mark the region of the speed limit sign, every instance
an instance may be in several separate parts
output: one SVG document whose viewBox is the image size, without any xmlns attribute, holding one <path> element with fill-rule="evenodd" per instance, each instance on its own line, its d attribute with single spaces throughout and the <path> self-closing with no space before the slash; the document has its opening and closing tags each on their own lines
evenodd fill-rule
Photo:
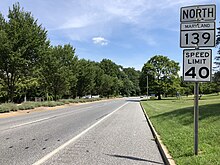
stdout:
<svg viewBox="0 0 220 165">
<path fill-rule="evenodd" d="M 210 49 L 198 49 L 200 50 L 185 49 L 183 52 L 184 57 L 183 58 L 183 64 L 184 62 L 183 69 L 183 79 L 184 81 L 199 82 L 207 82 L 211 81 L 211 71 L 212 65 L 211 67 L 212 54 L 212 50 Z"/>
</svg>

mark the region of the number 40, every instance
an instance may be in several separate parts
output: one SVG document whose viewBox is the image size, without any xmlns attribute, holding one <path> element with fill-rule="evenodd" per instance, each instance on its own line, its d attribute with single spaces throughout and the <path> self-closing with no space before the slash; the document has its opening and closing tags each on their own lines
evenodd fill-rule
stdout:
<svg viewBox="0 0 220 165">
<path fill-rule="evenodd" d="M 200 77 L 204 79 L 208 77 L 209 77 L 209 69 L 206 67 L 201 67 L 198 71 L 199 77 Z M 196 76 L 196 68 L 195 67 L 191 67 L 185 74 L 185 76 L 189 76 L 193 78 L 197 77 Z M 205 74 L 201 74 L 204 73 L 203 71 L 203 69 L 205 72 Z"/>
</svg>

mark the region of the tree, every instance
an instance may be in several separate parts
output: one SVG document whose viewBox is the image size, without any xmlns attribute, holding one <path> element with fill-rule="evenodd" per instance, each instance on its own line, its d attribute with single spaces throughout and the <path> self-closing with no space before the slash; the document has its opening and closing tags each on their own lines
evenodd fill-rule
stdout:
<svg viewBox="0 0 220 165">
<path fill-rule="evenodd" d="M 104 74 L 102 78 L 102 83 L 100 87 L 101 87 L 101 95 L 107 97 L 108 97 L 113 94 L 113 90 L 112 89 L 114 85 L 114 78 L 108 75 Z"/>
<path fill-rule="evenodd" d="M 119 77 L 120 72 L 119 68 L 121 68 L 116 64 L 110 60 L 108 59 L 104 59 L 100 62 L 100 66 L 103 70 L 105 74 L 113 77 Z"/>
<path fill-rule="evenodd" d="M 72 46 L 68 44 L 68 45 L 51 47 L 49 52 L 48 53 L 46 57 L 45 55 L 44 61 L 42 65 L 41 76 L 41 82 L 46 94 L 52 94 L 55 100 L 56 100 L 64 95 L 70 95 L 70 89 L 76 86 L 76 64 L 78 59 L 75 55 L 75 50 Z"/>
<path fill-rule="evenodd" d="M 171 60 L 167 57 L 161 55 L 157 55 L 153 57 L 146 63 L 144 65 L 141 72 L 140 85 L 143 94 L 144 93 L 145 93 L 147 89 L 146 90 L 147 82 L 147 77 L 148 75 L 149 85 L 149 89 L 157 95 L 159 100 L 161 99 L 161 94 L 165 94 L 166 95 L 172 92 L 177 92 L 178 88 L 180 88 L 180 86 L 178 83 L 178 79 L 179 77 L 178 72 L 180 68 L 178 63 L 172 60 Z"/>
<path fill-rule="evenodd" d="M 19 2 L 13 5 L 12 9 L 9 8 L 8 20 L 7 22 L 0 13 L 0 77 L 4 86 L 6 87 L 7 95 L 7 101 L 13 101 L 18 82 L 23 82 L 32 77 L 34 71 L 41 60 L 45 52 L 49 45 L 49 43 L 47 40 L 47 33 L 45 29 L 40 25 L 38 25 L 37 20 L 34 19 L 30 12 L 26 12 L 20 8 Z"/>
<path fill-rule="evenodd" d="M 98 62 L 93 62 L 93 66 L 95 74 L 94 79 L 94 83 L 95 83 L 93 88 L 92 90 L 92 94 L 96 95 L 100 95 L 102 93 L 102 89 L 101 86 L 104 80 L 104 73 L 103 68 L 102 70 Z"/>
<path fill-rule="evenodd" d="M 182 94 L 185 94 L 187 96 L 194 93 L 194 83 L 190 82 L 186 82 L 182 81 L 181 82 L 180 84 L 183 89 Z"/>
<path fill-rule="evenodd" d="M 219 71 L 220 67 L 220 48 L 219 46 L 218 54 L 215 58 L 216 61 L 215 62 L 217 71 Z M 220 43 L 220 26 L 218 29 L 217 27 L 218 33 L 216 37 L 216 45 L 218 46 Z"/>
<path fill-rule="evenodd" d="M 77 79 L 78 79 L 77 84 L 77 92 L 79 97 L 81 97 L 87 95 L 91 95 L 95 85 L 95 68 L 93 64 L 93 62 L 85 60 L 86 59 L 81 59 L 78 64 L 79 64 L 78 74 Z"/>
<path fill-rule="evenodd" d="M 128 77 L 128 78 L 133 84 L 133 89 L 131 94 L 132 96 L 139 95 L 140 93 L 140 89 L 139 85 L 140 73 L 141 75 L 140 71 L 137 71 L 133 68 L 124 68 L 123 70 Z"/>
</svg>

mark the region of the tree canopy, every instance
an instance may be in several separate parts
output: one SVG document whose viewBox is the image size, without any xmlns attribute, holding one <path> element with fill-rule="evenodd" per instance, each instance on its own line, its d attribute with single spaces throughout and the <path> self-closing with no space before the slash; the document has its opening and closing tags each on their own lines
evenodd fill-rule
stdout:
<svg viewBox="0 0 220 165">
<path fill-rule="evenodd" d="M 9 8 L 8 21 L 5 20 L 1 14 L 0 17 L 0 78 L 2 79 L 2 83 L 5 88 L 6 92 L 6 100 L 13 101 L 16 90 L 19 83 L 26 84 L 27 80 L 31 78 L 37 66 L 41 60 L 45 52 L 49 45 L 47 38 L 47 33 L 45 29 L 40 25 L 38 25 L 37 20 L 34 19 L 30 12 L 26 12 L 22 9 L 21 9 L 19 3 L 15 3 L 12 8 L 13 9 Z"/>
<path fill-rule="evenodd" d="M 165 56 L 159 55 L 155 55 L 155 56 L 145 63 L 142 69 L 141 76 L 140 85 L 142 92 L 142 93 L 146 93 L 147 89 L 147 76 L 148 78 L 148 85 L 150 92 L 156 94 L 158 97 L 158 99 L 161 99 L 161 94 L 165 94 L 166 95 L 171 93 L 176 92 L 179 90 L 180 86 L 178 71 L 180 70 L 179 64 Z"/>
</svg>

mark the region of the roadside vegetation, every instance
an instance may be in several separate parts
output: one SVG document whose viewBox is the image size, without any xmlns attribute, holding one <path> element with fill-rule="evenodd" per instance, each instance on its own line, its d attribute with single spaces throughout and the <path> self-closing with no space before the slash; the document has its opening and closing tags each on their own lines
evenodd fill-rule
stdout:
<svg viewBox="0 0 220 165">
<path fill-rule="evenodd" d="M 194 116 L 194 99 L 192 96 L 186 97 L 182 97 L 181 99 L 177 99 L 174 97 L 167 98 L 163 98 L 163 100 L 150 100 L 141 102 L 145 110 L 159 135 L 177 164 L 182 165 L 196 165 L 194 164 L 218 165 L 220 161 L 219 153 L 220 153 L 220 113 L 219 107 L 220 105 L 220 96 L 216 94 L 209 95 L 204 95 L 199 102 L 199 109 L 200 113 L 199 120 L 199 156 L 194 156 Z"/>
<path fill-rule="evenodd" d="M 67 104 L 76 103 L 81 103 L 92 102 L 102 100 L 101 98 L 92 98 L 90 99 L 64 99 L 56 101 L 51 101 L 35 102 L 25 102 L 21 104 L 17 104 L 19 105 L 12 103 L 5 103 L 0 105 L 0 113 L 13 112 L 11 111 L 26 110 L 33 109 L 39 107 L 53 107 Z"/>
<path fill-rule="evenodd" d="M 104 59 L 99 62 L 96 62 L 84 59 L 79 59 L 76 54 L 76 50 L 71 44 L 57 45 L 51 45 L 50 41 L 47 37 L 47 31 L 30 12 L 27 12 L 17 3 L 10 7 L 6 17 L 0 13 L 0 103 L 10 102 L 19 103 L 26 101 L 32 101 L 39 99 L 49 101 L 53 100 L 82 98 L 83 96 L 94 95 L 102 97 L 127 96 L 132 96 L 139 95 L 140 93 L 139 83 L 140 71 L 137 71 L 133 68 L 124 68 L 121 66 L 108 59 Z M 23 107 L 30 104 L 26 103 Z M 55 104 L 50 102 L 47 104 Z"/>
</svg>

